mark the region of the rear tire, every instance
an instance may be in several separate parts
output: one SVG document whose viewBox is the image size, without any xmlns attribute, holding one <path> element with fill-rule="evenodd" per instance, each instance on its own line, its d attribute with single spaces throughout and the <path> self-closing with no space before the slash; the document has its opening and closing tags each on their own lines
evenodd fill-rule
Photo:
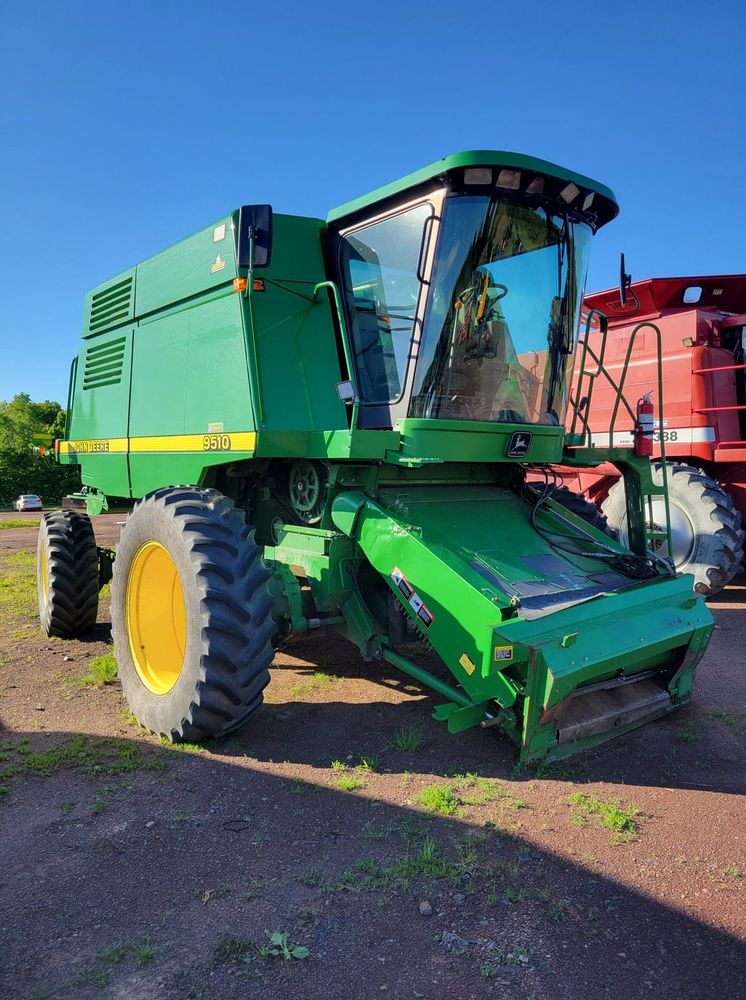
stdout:
<svg viewBox="0 0 746 1000">
<path fill-rule="evenodd" d="M 702 469 L 685 464 L 668 463 L 667 471 L 673 547 L 673 558 L 677 572 L 694 574 L 694 590 L 709 597 L 719 592 L 737 572 L 743 558 L 744 532 L 741 527 L 741 513 L 735 510 L 732 498 L 715 479 L 708 476 Z M 622 479 L 612 486 L 602 506 L 609 523 L 619 531 L 620 540 L 627 542 L 627 524 L 624 485 Z M 665 521 L 663 499 L 654 501 L 654 518 L 661 526 Z M 662 465 L 657 463 L 652 468 L 653 482 L 662 485 Z"/>
<path fill-rule="evenodd" d="M 64 510 L 45 513 L 40 522 L 37 550 L 37 591 L 41 625 L 48 636 L 71 638 L 92 630 L 96 626 L 99 586 L 98 552 L 90 519 L 87 515 L 72 511 Z"/>
<path fill-rule="evenodd" d="M 242 512 L 218 491 L 187 487 L 160 489 L 138 503 L 124 526 L 113 569 L 112 590 L 112 629 L 119 676 L 130 710 L 142 726 L 173 741 L 197 742 L 229 733 L 245 723 L 262 702 L 274 650 L 273 598 L 268 588 L 269 572 Z"/>
</svg>

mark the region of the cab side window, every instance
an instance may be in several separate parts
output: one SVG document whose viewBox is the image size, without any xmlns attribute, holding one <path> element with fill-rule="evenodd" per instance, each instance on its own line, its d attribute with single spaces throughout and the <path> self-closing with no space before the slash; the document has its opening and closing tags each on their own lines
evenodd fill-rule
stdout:
<svg viewBox="0 0 746 1000">
<path fill-rule="evenodd" d="M 415 314 L 421 285 L 418 270 L 425 220 L 433 214 L 432 205 L 425 203 L 347 234 L 340 240 L 340 265 L 351 321 L 352 344 L 361 400 L 367 403 L 388 403 L 398 401 L 403 390 L 415 321 Z"/>
</svg>

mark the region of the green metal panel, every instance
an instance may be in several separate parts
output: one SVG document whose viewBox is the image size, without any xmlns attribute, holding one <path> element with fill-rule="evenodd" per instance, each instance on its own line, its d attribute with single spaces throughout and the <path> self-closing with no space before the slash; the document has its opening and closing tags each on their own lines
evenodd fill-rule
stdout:
<svg viewBox="0 0 746 1000">
<path fill-rule="evenodd" d="M 137 268 L 136 315 L 142 317 L 158 309 L 166 307 L 222 285 L 230 284 L 236 273 L 233 232 L 231 226 L 231 216 L 226 216 L 139 264 Z"/>
<path fill-rule="evenodd" d="M 552 163 L 520 154 L 490 150 L 460 152 L 449 155 L 423 168 L 338 207 L 329 212 L 326 221 L 337 223 L 412 189 L 438 182 L 448 171 L 471 166 L 496 166 L 531 170 L 573 182 L 579 186 L 598 193 L 605 202 L 601 223 L 607 222 L 619 213 L 615 195 L 609 188 L 592 179 Z"/>
<path fill-rule="evenodd" d="M 395 429 L 401 434 L 401 444 L 398 453 L 388 452 L 386 460 L 408 464 L 435 461 L 447 461 L 538 463 L 559 462 L 562 454 L 564 431 L 561 427 L 480 422 L 476 421 L 456 421 L 407 418 L 397 422 Z M 511 436 L 518 431 L 532 435 L 528 452 L 519 459 L 508 459 L 507 450 Z"/>
<path fill-rule="evenodd" d="M 84 308 L 83 337 L 92 336 L 132 321 L 135 313 L 136 269 L 132 268 L 101 284 L 86 294 Z"/>
<path fill-rule="evenodd" d="M 336 391 L 336 384 L 341 378 L 335 326 L 327 296 L 314 300 L 314 286 L 327 277 L 323 253 L 326 225 L 320 220 L 275 214 L 273 222 L 273 249 L 270 267 L 255 271 L 255 277 L 264 283 L 264 291 L 255 291 L 250 302 L 242 298 L 247 312 L 245 323 L 248 331 L 253 313 L 264 416 L 263 425 L 273 430 L 320 431 L 348 428 L 348 417 Z"/>
<path fill-rule="evenodd" d="M 86 336 L 79 356 L 72 398 L 72 409 L 69 419 L 68 451 L 60 456 L 63 464 L 78 463 L 82 466 L 81 477 L 84 485 L 96 487 L 108 495 L 129 496 L 129 480 L 126 448 L 118 445 L 127 435 L 129 400 L 129 380 L 134 326 L 120 327 Z"/>
</svg>

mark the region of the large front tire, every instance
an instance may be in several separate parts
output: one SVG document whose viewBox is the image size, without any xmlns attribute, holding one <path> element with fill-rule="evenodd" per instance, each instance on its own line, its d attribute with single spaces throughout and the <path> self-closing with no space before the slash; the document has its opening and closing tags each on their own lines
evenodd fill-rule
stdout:
<svg viewBox="0 0 746 1000">
<path fill-rule="evenodd" d="M 731 497 L 716 480 L 708 476 L 702 469 L 685 464 L 667 463 L 667 476 L 674 563 L 678 573 L 692 573 L 694 577 L 694 590 L 706 596 L 717 594 L 730 580 L 739 568 L 743 555 L 744 533 L 741 527 L 741 515 L 735 508 Z M 621 479 L 612 486 L 602 507 L 610 525 L 617 529 L 623 542 L 628 542 L 624 484 Z M 662 497 L 653 499 L 653 519 L 657 526 L 665 526 L 665 509 Z M 662 465 L 657 462 L 652 469 L 653 481 L 662 486 Z M 659 553 L 669 555 L 665 544 Z"/>
<path fill-rule="evenodd" d="M 113 568 L 112 591 L 112 628 L 118 671 L 125 697 L 135 718 L 146 728 L 173 741 L 197 742 L 229 733 L 245 723 L 262 702 L 274 650 L 273 599 L 267 586 L 270 574 L 242 512 L 218 491 L 179 487 L 158 490 L 138 503 L 125 524 Z"/>
<path fill-rule="evenodd" d="M 98 552 L 90 517 L 78 512 L 62 510 L 45 513 L 40 522 L 37 549 L 37 587 L 40 621 L 46 635 L 67 638 L 72 638 L 90 631 L 95 627 L 97 618 L 99 586 Z"/>
</svg>

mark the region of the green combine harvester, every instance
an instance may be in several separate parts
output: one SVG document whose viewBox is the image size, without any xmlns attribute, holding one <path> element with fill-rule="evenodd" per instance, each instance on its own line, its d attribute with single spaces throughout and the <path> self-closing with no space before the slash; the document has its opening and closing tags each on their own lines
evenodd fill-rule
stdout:
<svg viewBox="0 0 746 1000">
<path fill-rule="evenodd" d="M 100 585 L 112 576 L 112 628 L 119 675 L 129 707 L 141 725 L 174 741 L 200 741 L 234 731 L 259 708 L 275 650 L 312 629 L 329 629 L 349 638 L 367 661 L 385 660 L 441 696 L 434 715 L 453 732 L 497 725 L 518 747 L 520 763 L 560 757 L 626 732 L 685 703 L 712 628 L 711 616 L 690 583 L 655 554 L 644 505 L 662 491 L 652 482 L 649 461 L 628 448 L 593 449 L 564 429 L 591 236 L 618 213 L 613 194 L 601 184 L 547 162 L 511 153 L 483 151 L 455 154 L 331 212 L 326 220 L 273 214 L 269 205 L 245 206 L 94 289 L 86 298 L 82 349 L 72 365 L 65 439 L 55 443 L 58 462 L 81 465 L 86 509 L 45 514 L 39 538 L 39 598 L 42 624 L 48 635 L 75 636 L 95 625 Z M 551 465 L 596 466 L 609 460 L 622 471 L 626 487 L 630 549 L 608 535 L 595 510 L 552 478 Z M 137 499 L 115 553 L 97 548 L 90 520 L 112 497 Z"/>
</svg>

